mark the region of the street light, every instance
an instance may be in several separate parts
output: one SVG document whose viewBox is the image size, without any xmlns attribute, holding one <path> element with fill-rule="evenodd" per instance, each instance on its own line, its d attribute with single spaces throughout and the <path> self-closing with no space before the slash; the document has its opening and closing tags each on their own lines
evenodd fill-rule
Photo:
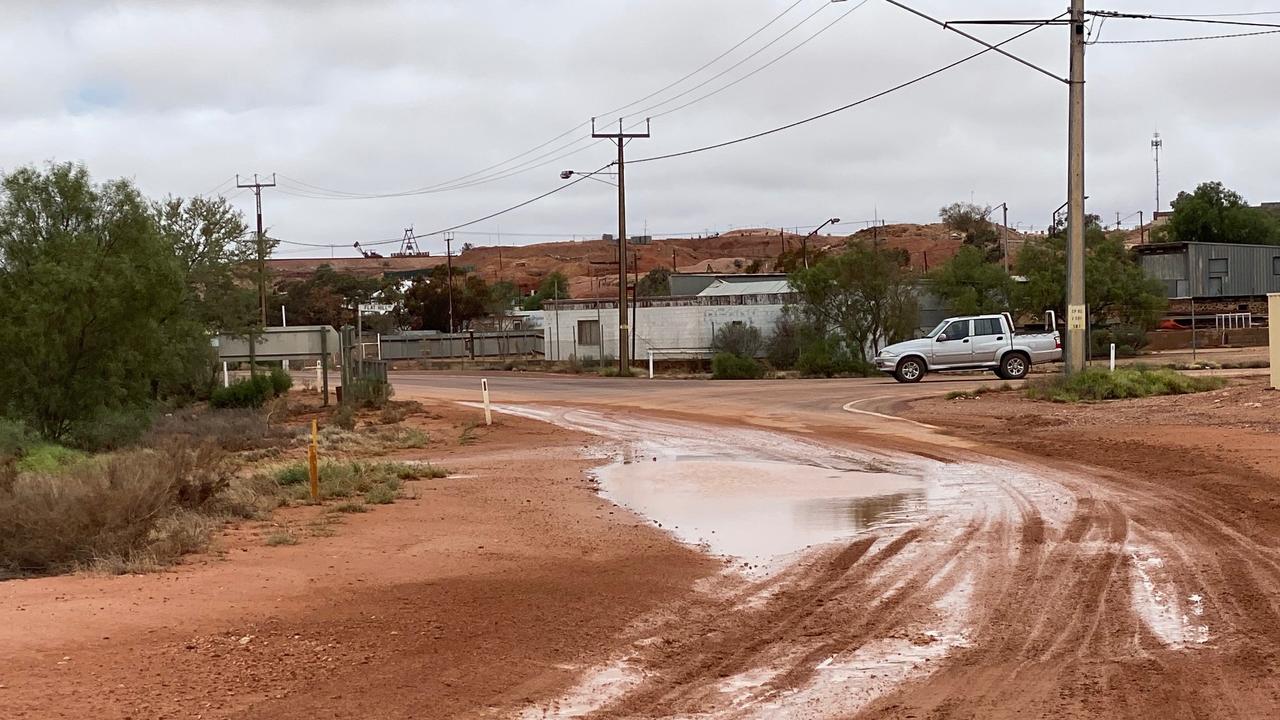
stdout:
<svg viewBox="0 0 1280 720">
<path fill-rule="evenodd" d="M 805 269 L 809 268 L 807 245 L 809 238 L 813 237 L 821 230 L 828 225 L 833 225 L 840 222 L 840 218 L 830 218 L 818 226 L 802 239 L 802 252 L 804 265 Z"/>
<path fill-rule="evenodd" d="M 617 187 L 616 183 L 601 179 L 594 176 L 601 175 L 616 176 L 617 172 L 605 172 L 601 171 L 589 172 L 584 172 L 567 169 L 560 172 L 560 177 L 563 181 L 571 178 L 575 175 L 592 179 L 605 184 L 609 185 L 613 187 Z"/>
</svg>

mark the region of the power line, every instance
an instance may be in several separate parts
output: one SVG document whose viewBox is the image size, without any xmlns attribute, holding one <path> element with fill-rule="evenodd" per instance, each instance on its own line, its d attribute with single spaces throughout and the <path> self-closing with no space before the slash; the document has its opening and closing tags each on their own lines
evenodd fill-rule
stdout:
<svg viewBox="0 0 1280 720">
<path fill-rule="evenodd" d="M 851 8 L 795 46 L 763 65 L 717 89 L 678 106 L 653 115 L 652 118 L 657 118 L 680 111 L 692 105 L 714 96 L 744 81 L 775 64 L 801 48 L 824 33 L 849 15 L 866 5 L 869 0 L 862 0 Z"/>
<path fill-rule="evenodd" d="M 383 193 L 364 193 L 332 189 L 290 178 L 285 178 L 295 186 L 290 195 L 315 199 L 382 199 L 456 190 L 505 179 L 552 163 L 577 153 L 595 144 L 582 147 L 534 165 L 530 163 L 570 149 L 589 137 L 580 137 L 565 145 L 511 167 L 506 167 L 516 161 L 549 146 L 586 127 L 589 123 L 582 123 L 541 144 L 505 160 L 465 175 L 437 183 L 407 190 Z M 725 51 L 693 71 L 642 98 L 603 113 L 597 113 L 597 117 L 621 111 L 651 99 L 697 75 L 729 55 L 769 28 L 806 0 L 796 0 L 774 17 Z"/>
<path fill-rule="evenodd" d="M 828 4 L 823 4 L 790 28 L 740 60 L 712 76 L 674 96 L 622 116 L 624 118 L 643 116 L 652 110 L 677 100 L 707 85 L 739 67 L 780 41 L 798 29 L 818 14 L 827 9 Z"/>
<path fill-rule="evenodd" d="M 1060 16 L 1032 27 L 997 44 L 986 48 L 949 64 L 867 97 L 807 118 L 767 130 L 731 140 L 683 151 L 633 160 L 632 163 L 650 162 L 675 158 L 721 148 L 757 139 L 797 127 L 854 108 L 919 83 L 977 58 L 1025 36 L 1064 16 Z"/>
<path fill-rule="evenodd" d="M 1209 40 L 1239 38 L 1275 34 L 1280 33 L 1280 29 L 1271 30 L 1213 35 L 1167 38 L 1158 38 L 1123 40 L 1111 40 L 1105 41 L 1099 40 L 1089 43 L 1094 45 L 1158 44 L 1163 43 L 1174 43 Z"/>
<path fill-rule="evenodd" d="M 524 207 L 557 193 L 565 190 L 587 179 L 588 175 L 584 173 L 574 180 L 558 186 L 551 190 L 517 204 L 470 221 L 433 231 L 381 241 L 361 242 L 362 247 L 380 246 L 403 242 L 407 239 L 417 239 L 439 235 L 480 223 Z M 317 244 L 280 240 L 282 243 L 304 247 L 331 248 L 348 247 L 350 244 Z M 607 168 L 612 164 L 607 164 L 592 172 L 598 172 Z"/>
<path fill-rule="evenodd" d="M 1161 15 L 1134 13 L 1128 13 L 1116 11 L 1104 11 L 1094 10 L 1085 13 L 1097 17 L 1106 17 L 1126 19 L 1138 19 L 1225 25 L 1234 26 L 1273 28 L 1280 29 L 1280 23 L 1267 23 L 1248 21 L 1212 19 L 1206 16 L 1195 16 Z"/>
<path fill-rule="evenodd" d="M 690 73 L 638 100 L 602 113 L 596 113 L 596 117 L 608 116 L 647 101 L 660 94 L 679 85 L 710 67 L 733 52 L 770 27 L 806 0 L 796 0 L 768 22 L 722 53 Z"/>
</svg>

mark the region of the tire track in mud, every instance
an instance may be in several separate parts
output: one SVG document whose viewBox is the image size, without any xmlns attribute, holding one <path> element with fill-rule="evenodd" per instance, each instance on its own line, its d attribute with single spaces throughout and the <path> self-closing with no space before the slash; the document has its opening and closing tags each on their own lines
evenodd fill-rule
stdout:
<svg viewBox="0 0 1280 720">
<path fill-rule="evenodd" d="M 1280 570 L 1276 550 L 1241 534 L 1231 525 L 1228 508 L 1150 481 L 1113 483 L 1095 475 L 1050 475 L 1067 499 L 1046 498 L 1042 489 L 1003 472 L 1018 466 L 986 465 L 1000 497 L 962 518 L 935 517 L 895 534 L 880 532 L 806 558 L 762 581 L 723 581 L 720 590 L 645 627 L 624 664 L 636 671 L 636 681 L 594 710 L 571 715 L 597 718 L 730 718 L 791 716 L 804 698 L 803 717 L 914 718 L 1025 718 L 1272 717 L 1280 702 L 1276 676 L 1280 638 Z M 862 651 L 889 640 L 910 638 L 936 620 L 947 597 L 968 587 L 963 641 L 948 645 L 945 657 L 864 692 L 855 702 L 838 696 L 842 689 L 822 675 L 829 668 L 864 671 Z M 1135 593 L 1144 580 L 1155 584 L 1173 620 L 1187 624 L 1185 597 L 1197 596 L 1194 619 L 1214 627 L 1210 644 L 1162 636 Z M 1151 555 L 1152 568 L 1140 568 L 1138 551 Z"/>
<path fill-rule="evenodd" d="M 1073 484 L 1078 510 L 1060 536 L 1033 543 L 1024 531 L 1008 584 L 989 583 L 984 593 L 991 608 L 975 626 L 973 646 L 954 653 L 934 674 L 905 685 L 852 716 L 860 718 L 1092 718 L 1209 717 L 1272 718 L 1280 711 L 1280 679 L 1276 678 L 1280 627 L 1275 599 L 1280 598 L 1280 569 L 1272 558 L 1275 550 L 1239 535 L 1215 502 L 1183 492 L 1170 492 L 1158 482 L 1102 475 Z M 1171 589 L 1174 613 L 1183 613 L 1183 622 L 1206 622 L 1213 628 L 1207 644 L 1182 646 L 1160 637 L 1135 608 L 1132 593 L 1136 558 L 1129 553 L 1137 542 L 1160 558 L 1163 579 Z M 1202 597 L 1201 614 L 1188 619 L 1182 598 Z"/>
</svg>

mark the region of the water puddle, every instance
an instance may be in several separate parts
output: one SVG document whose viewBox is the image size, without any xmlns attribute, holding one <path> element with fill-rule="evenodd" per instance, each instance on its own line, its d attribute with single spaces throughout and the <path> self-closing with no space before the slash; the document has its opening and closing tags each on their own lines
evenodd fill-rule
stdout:
<svg viewBox="0 0 1280 720">
<path fill-rule="evenodd" d="M 648 518 L 684 542 L 704 546 L 712 553 L 760 562 L 846 537 L 870 528 L 905 522 L 924 505 L 924 483 L 918 478 L 887 473 L 825 467 L 766 460 L 693 455 L 655 456 L 610 464 L 595 473 L 604 497 Z"/>
</svg>

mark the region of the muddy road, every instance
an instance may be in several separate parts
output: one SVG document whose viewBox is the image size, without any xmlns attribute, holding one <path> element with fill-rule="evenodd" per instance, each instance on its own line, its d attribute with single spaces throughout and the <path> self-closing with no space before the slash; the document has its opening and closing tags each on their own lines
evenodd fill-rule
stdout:
<svg viewBox="0 0 1280 720">
<path fill-rule="evenodd" d="M 970 435 L 940 432 L 926 412 L 899 420 L 893 415 L 908 398 L 981 384 L 973 379 L 937 380 L 914 387 L 879 381 L 721 383 L 504 377 L 489 380 L 501 411 L 592 434 L 604 468 L 596 471 L 602 493 L 682 540 L 731 559 L 731 567 L 701 582 L 690 597 L 647 614 L 630 625 L 607 660 L 585 670 L 562 696 L 530 702 L 522 717 L 893 718 L 955 717 L 968 718 L 1271 718 L 1280 709 L 1280 553 L 1275 518 L 1176 483 L 1177 465 L 1145 466 L 1139 474 L 1081 457 L 1048 460 Z M 400 395 L 474 401 L 479 377 L 408 375 L 396 379 Z M 1253 474 L 1255 489 L 1274 488 L 1275 476 Z M 802 491 L 786 478 L 807 478 Z"/>
</svg>

